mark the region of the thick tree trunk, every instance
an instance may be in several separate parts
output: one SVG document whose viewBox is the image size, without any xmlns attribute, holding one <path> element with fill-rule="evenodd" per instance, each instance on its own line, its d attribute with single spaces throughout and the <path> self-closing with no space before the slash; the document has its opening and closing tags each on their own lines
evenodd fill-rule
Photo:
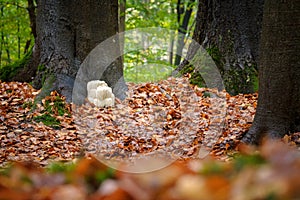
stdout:
<svg viewBox="0 0 300 200">
<path fill-rule="evenodd" d="M 44 66 L 46 70 L 41 73 L 39 77 L 35 82 L 37 86 L 41 86 L 41 79 L 44 80 L 42 92 L 39 97 L 42 97 L 51 91 L 56 90 L 66 97 L 67 101 L 71 101 L 74 82 L 77 72 L 81 64 L 90 51 L 100 43 L 109 37 L 116 34 L 119 30 L 118 23 L 118 0 L 108 0 L 96 1 L 98 0 L 81 1 L 39 0 L 37 10 L 37 39 L 36 43 L 40 53 L 40 65 Z M 112 70 L 108 68 L 102 77 L 92 77 L 106 81 L 113 88 L 115 76 L 123 76 L 121 59 L 117 59 L 111 66 L 117 66 Z M 101 55 L 98 56 L 100 60 Z"/>
<path fill-rule="evenodd" d="M 196 21 L 196 25 L 193 38 L 196 41 L 207 50 L 215 61 L 222 75 L 225 85 L 227 91 L 232 94 L 253 92 L 253 79 L 257 70 L 258 50 L 261 27 L 263 4 L 264 0 L 232 0 L 228 1 L 216 0 L 200 0 L 199 2 Z M 187 61 L 184 61 L 179 67 L 179 71 L 187 65 Z M 195 51 L 190 48 L 188 56 L 192 56 Z"/>
<path fill-rule="evenodd" d="M 260 51 L 259 92 L 258 106 L 253 124 L 248 133 L 244 136 L 243 141 L 247 143 L 255 144 L 259 143 L 261 138 L 265 136 L 273 138 L 279 138 L 291 132 L 300 131 L 300 42 L 300 0 L 294 0 L 285 1 L 277 0 L 266 0 L 264 10 L 264 17 Z"/>
</svg>

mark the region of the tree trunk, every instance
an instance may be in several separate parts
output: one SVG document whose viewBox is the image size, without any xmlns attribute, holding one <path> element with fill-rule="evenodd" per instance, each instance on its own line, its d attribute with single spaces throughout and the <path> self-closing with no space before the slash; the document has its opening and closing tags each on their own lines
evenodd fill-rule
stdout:
<svg viewBox="0 0 300 200">
<path fill-rule="evenodd" d="M 292 132 L 300 131 L 300 42 L 300 0 L 294 0 L 285 1 L 277 0 L 266 0 L 264 9 L 263 30 L 262 29 L 260 56 L 259 87 L 259 93 L 258 106 L 253 124 L 248 133 L 244 136 L 243 141 L 252 144 L 257 144 L 265 136 L 272 138 L 278 138 Z"/>
<path fill-rule="evenodd" d="M 35 81 L 35 86 L 40 87 L 43 83 L 43 88 L 39 98 L 41 98 L 52 90 L 56 90 L 66 97 L 67 101 L 70 102 L 72 98 L 72 92 L 75 78 L 80 65 L 88 54 L 94 48 L 100 43 L 109 37 L 116 34 L 119 30 L 118 23 L 118 0 L 108 0 L 96 1 L 98 0 L 81 1 L 39 0 L 37 10 L 37 39 L 36 43 L 40 53 L 40 65 L 44 66 L 46 70 L 42 71 Z M 116 68 L 108 68 L 102 77 L 93 77 L 107 82 L 109 86 L 113 87 L 115 83 L 110 77 L 123 76 L 121 59 L 117 59 L 112 65 Z M 99 59 L 102 57 L 99 54 Z"/>
<path fill-rule="evenodd" d="M 33 35 L 35 39 L 37 37 L 36 28 L 36 7 L 34 1 L 35 0 L 27 0 L 27 9 L 29 16 L 30 24 L 31 32 Z"/>
<path fill-rule="evenodd" d="M 188 0 L 188 2 L 185 10 L 184 7 L 184 2 L 181 2 L 181 0 L 178 0 L 177 3 L 177 19 L 179 27 L 178 30 L 178 36 L 177 40 L 175 61 L 174 63 L 175 65 L 179 65 L 181 60 L 181 57 L 184 46 L 184 42 L 185 36 L 187 32 L 188 28 L 188 26 L 191 16 L 193 9 L 193 5 L 194 7 L 195 0 Z M 181 15 L 183 15 L 184 13 L 183 20 L 181 20 Z"/>
<path fill-rule="evenodd" d="M 238 0 L 223 1 L 221 0 L 200 0 L 198 6 L 196 25 L 194 32 L 193 39 L 205 48 L 215 61 L 220 71 L 225 84 L 226 89 L 230 94 L 245 93 L 253 92 L 253 84 L 257 69 L 259 38 L 261 29 L 261 25 L 263 6 L 263 0 Z M 179 67 L 178 71 L 187 66 L 187 61 L 184 61 Z M 192 56 L 195 51 L 189 48 L 188 56 Z"/>
<path fill-rule="evenodd" d="M 126 0 L 119 0 L 119 31 L 120 33 L 125 32 L 126 24 L 125 25 L 126 15 Z M 124 61 L 124 34 L 121 34 L 120 37 L 120 41 L 123 41 L 121 42 L 120 43 L 120 51 L 122 55 L 121 60 L 122 58 L 122 64 Z"/>
<path fill-rule="evenodd" d="M 39 52 L 36 46 L 36 44 L 34 48 L 30 48 L 31 39 L 26 42 L 25 50 L 24 48 L 24 54 L 30 54 L 30 58 L 25 60 L 27 62 L 23 63 L 22 62 L 22 67 L 17 73 L 10 81 L 12 81 L 31 82 L 36 74 L 39 63 Z M 34 41 L 36 41 L 37 34 L 36 33 L 36 6 L 33 0 L 28 0 L 27 3 L 27 9 L 29 17 L 30 23 L 31 32 L 34 38 Z"/>
</svg>

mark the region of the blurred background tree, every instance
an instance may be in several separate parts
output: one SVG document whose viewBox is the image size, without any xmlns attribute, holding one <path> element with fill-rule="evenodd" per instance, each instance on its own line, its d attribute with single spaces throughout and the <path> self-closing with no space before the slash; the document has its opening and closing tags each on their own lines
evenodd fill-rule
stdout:
<svg viewBox="0 0 300 200">
<path fill-rule="evenodd" d="M 149 51 L 130 52 L 123 56 L 124 62 L 124 72 L 126 81 L 135 82 L 153 81 L 157 79 L 161 79 L 169 76 L 171 72 L 181 60 L 181 56 L 176 56 L 174 52 L 181 53 L 187 37 L 191 37 L 195 24 L 196 4 L 195 0 L 144 0 L 140 1 L 136 0 L 119 0 L 119 26 L 120 32 L 137 28 L 154 27 L 160 27 L 174 30 L 183 34 L 184 38 L 177 35 L 169 37 L 170 48 L 172 49 L 171 53 L 160 51 L 157 52 Z M 34 39 L 36 35 L 35 28 L 35 14 L 36 2 L 33 0 L 15 0 L 11 1 L 5 0 L 0 0 L 1 14 L 0 62 L 0 79 L 6 81 L 17 80 L 30 82 L 38 69 L 36 68 L 30 69 L 28 66 L 23 72 L 19 72 L 29 60 L 32 48 L 34 44 Z M 163 73 L 158 69 L 165 65 Z M 24 71 L 34 71 L 25 75 Z M 143 74 L 143 76 L 138 75 Z"/>
<path fill-rule="evenodd" d="M 169 41 L 170 52 L 162 51 L 157 51 L 155 52 L 150 50 L 130 52 L 124 56 L 124 73 L 126 81 L 133 82 L 138 82 L 153 81 L 165 78 L 171 74 L 171 73 L 181 61 L 181 57 L 175 54 L 181 54 L 184 46 L 188 37 L 190 37 L 193 32 L 195 23 L 196 5 L 197 3 L 193 0 L 141 0 L 126 0 L 126 6 L 125 13 L 121 13 L 121 17 L 125 15 L 125 29 L 129 30 L 137 28 L 158 27 L 174 30 L 177 33 L 181 33 L 178 35 L 172 35 L 165 39 Z M 132 41 L 124 41 L 128 43 Z M 147 46 L 146 41 L 145 42 L 145 46 Z"/>
<path fill-rule="evenodd" d="M 29 51 L 33 44 L 33 37 L 31 33 L 29 16 L 28 13 L 27 0 L 12 0 L 8 1 L 0 0 L 0 14 L 1 16 L 0 27 L 1 32 L 0 33 L 0 66 L 8 65 L 17 60 L 25 56 L 25 54 Z"/>
<path fill-rule="evenodd" d="M 192 83 L 205 87 L 205 83 L 183 61 L 181 56 L 175 55 L 182 53 L 183 47 L 186 43 L 188 38 L 192 38 L 204 47 L 212 57 L 218 67 L 227 90 L 231 94 L 256 92 L 258 88 L 258 47 L 261 24 L 263 0 L 249 1 L 244 0 L 237 3 L 220 1 L 170 0 L 119 0 L 119 32 L 138 28 L 159 27 L 174 30 L 174 34 L 165 39 L 169 44 L 170 51 L 155 51 L 148 49 L 129 52 L 123 55 L 124 71 L 124 77 L 127 82 L 143 82 L 154 81 L 167 78 L 175 68 L 183 73 L 192 73 Z M 35 0 L 0 0 L 1 11 L 0 64 L 0 79 L 8 81 L 14 80 L 31 82 L 32 78 L 36 75 L 37 68 L 30 68 L 33 64 L 27 64 L 27 68 L 20 72 L 19 68 L 22 68 L 29 59 L 36 34 L 34 30 L 35 21 Z M 126 45 L 136 45 L 131 41 L 125 41 Z M 147 48 L 147 39 L 143 45 Z"/>
</svg>

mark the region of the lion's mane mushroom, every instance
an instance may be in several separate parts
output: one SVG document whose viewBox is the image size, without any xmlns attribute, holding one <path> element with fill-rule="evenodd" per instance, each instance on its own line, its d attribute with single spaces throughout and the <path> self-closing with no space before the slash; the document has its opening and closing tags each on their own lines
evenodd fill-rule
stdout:
<svg viewBox="0 0 300 200">
<path fill-rule="evenodd" d="M 93 80 L 87 83 L 87 92 L 88 96 L 87 97 L 90 102 L 94 104 L 98 107 L 105 107 L 114 106 L 115 98 L 111 88 L 103 81 L 97 80 Z"/>
</svg>

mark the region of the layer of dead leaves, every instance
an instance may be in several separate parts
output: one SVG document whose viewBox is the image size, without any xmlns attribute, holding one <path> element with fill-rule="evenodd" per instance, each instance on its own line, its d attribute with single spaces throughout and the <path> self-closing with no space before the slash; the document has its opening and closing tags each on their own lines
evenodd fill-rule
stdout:
<svg viewBox="0 0 300 200">
<path fill-rule="evenodd" d="M 223 162 L 207 157 L 203 160 L 192 160 L 184 162 L 178 161 L 167 167 L 154 172 L 138 174 L 126 173 L 112 170 L 93 157 L 80 160 L 70 167 L 47 170 L 40 168 L 32 163 L 16 163 L 12 166 L 4 170 L 0 170 L 0 199 L 73 199 L 82 200 L 86 199 L 93 200 L 168 200 L 240 200 L 271 199 L 283 199 L 288 200 L 299 199 L 300 176 L 299 172 L 300 166 L 299 152 L 279 142 L 277 143 L 266 143 L 257 150 L 261 153 L 249 154 L 249 149 L 243 147 L 243 152 L 249 155 L 238 156 L 231 162 Z"/>
<path fill-rule="evenodd" d="M 122 102 L 119 101 L 113 108 L 98 108 L 88 102 L 84 106 L 73 106 L 73 115 L 78 133 L 82 139 L 86 151 L 92 154 L 97 154 L 103 161 L 114 160 L 118 162 L 132 163 L 134 159 L 141 159 L 145 156 L 163 157 L 169 160 L 175 160 L 179 159 L 184 160 L 194 158 L 202 158 L 209 153 L 223 160 L 228 160 L 231 151 L 235 151 L 238 144 L 243 135 L 250 127 L 254 117 L 257 104 L 257 93 L 253 94 L 232 96 L 223 91 L 219 91 L 214 89 L 202 88 L 190 85 L 187 78 L 170 78 L 157 83 L 131 84 L 129 86 L 128 98 Z M 300 142 L 299 138 L 296 133 L 293 137 L 287 136 L 284 140 L 295 146 Z"/>
<path fill-rule="evenodd" d="M 109 159 L 113 157 L 130 158 L 135 156 L 160 152 L 171 155 L 173 160 L 196 158 L 201 157 L 200 147 L 204 147 L 212 154 L 226 160 L 229 152 L 235 149 L 241 138 L 251 125 L 255 112 L 257 101 L 257 94 L 231 96 L 225 92 L 204 88 L 199 88 L 188 84 L 187 78 L 171 78 L 157 83 L 129 84 L 128 98 L 122 102 L 118 102 L 114 108 L 97 108 L 88 103 L 79 107 L 73 108 L 72 117 L 67 114 L 59 116 L 53 106 L 53 115 L 60 124 L 59 128 L 46 126 L 41 122 L 37 123 L 32 119 L 36 116 L 40 116 L 46 108 L 45 101 L 54 103 L 57 97 L 64 98 L 56 92 L 42 100 L 42 105 L 38 104 L 34 110 L 28 105 L 33 103 L 35 97 L 39 91 L 34 90 L 29 84 L 25 83 L 12 82 L 8 83 L 0 82 L 0 165 L 7 161 L 30 160 L 45 165 L 51 160 L 71 160 L 83 154 L 83 151 L 100 154 Z M 300 145 L 300 134 L 296 132 L 293 136 L 285 136 L 284 141 L 293 145 Z M 71 104 L 65 104 L 66 110 L 71 110 Z"/>
<path fill-rule="evenodd" d="M 8 161 L 33 161 L 45 166 L 49 160 L 72 160 L 76 156 L 78 156 L 83 145 L 77 135 L 75 127 L 72 124 L 72 119 L 66 117 L 56 116 L 61 122 L 61 127 L 59 130 L 46 126 L 41 122 L 38 123 L 31 119 L 35 116 L 41 115 L 42 110 L 44 109 L 43 105 L 38 105 L 36 110 L 33 113 L 28 105 L 33 103 L 34 97 L 39 93 L 26 83 L 10 82 L 11 83 L 0 82 L 0 161 L 0 165 Z M 55 99 L 58 94 L 54 92 L 48 97 L 45 99 Z"/>
<path fill-rule="evenodd" d="M 114 108 L 97 108 L 88 102 L 82 106 L 73 105 L 72 116 L 67 115 L 59 116 L 56 109 L 52 110 L 53 115 L 60 123 L 60 127 L 50 127 L 32 120 L 36 116 L 40 116 L 45 110 L 45 101 L 54 103 L 57 97 L 64 98 L 54 91 L 33 110 L 27 105 L 32 103 L 38 92 L 32 88 L 29 84 L 13 82 L 8 83 L 0 82 L 0 164 L 4 165 L 9 161 L 27 161 L 27 164 L 19 164 L 4 171 L 0 178 L 0 198 L 5 199 L 173 199 L 264 199 L 280 196 L 280 199 L 295 199 L 299 197 L 298 191 L 300 178 L 297 173 L 300 168 L 298 155 L 284 146 L 267 144 L 260 149 L 263 158 L 268 163 L 263 165 L 246 167 L 241 170 L 232 163 L 219 163 L 210 159 L 229 160 L 237 152 L 239 141 L 251 125 L 255 113 L 257 98 L 257 94 L 231 96 L 223 91 L 196 87 L 189 85 L 186 78 L 177 79 L 171 78 L 158 83 L 130 84 L 128 98 L 122 102 L 118 101 Z M 94 179 L 109 170 L 95 159 L 84 159 L 77 163 L 74 171 L 66 173 L 48 174 L 39 166 L 45 166 L 54 161 L 73 161 L 77 157 L 84 156 L 84 150 L 88 154 L 102 155 L 101 160 L 117 159 L 132 162 L 132 158 L 149 155 L 155 152 L 159 152 L 164 156 L 170 156 L 172 161 L 179 160 L 168 167 L 156 172 L 138 175 L 116 172 L 111 177 Z M 296 133 L 292 135 L 284 137 L 283 142 L 293 146 L 300 145 L 300 134 Z M 201 147 L 209 153 L 210 157 L 203 160 L 196 159 L 203 158 Z M 66 104 L 66 109 L 71 111 L 71 105 Z M 207 174 L 206 169 L 213 170 Z"/>
</svg>

